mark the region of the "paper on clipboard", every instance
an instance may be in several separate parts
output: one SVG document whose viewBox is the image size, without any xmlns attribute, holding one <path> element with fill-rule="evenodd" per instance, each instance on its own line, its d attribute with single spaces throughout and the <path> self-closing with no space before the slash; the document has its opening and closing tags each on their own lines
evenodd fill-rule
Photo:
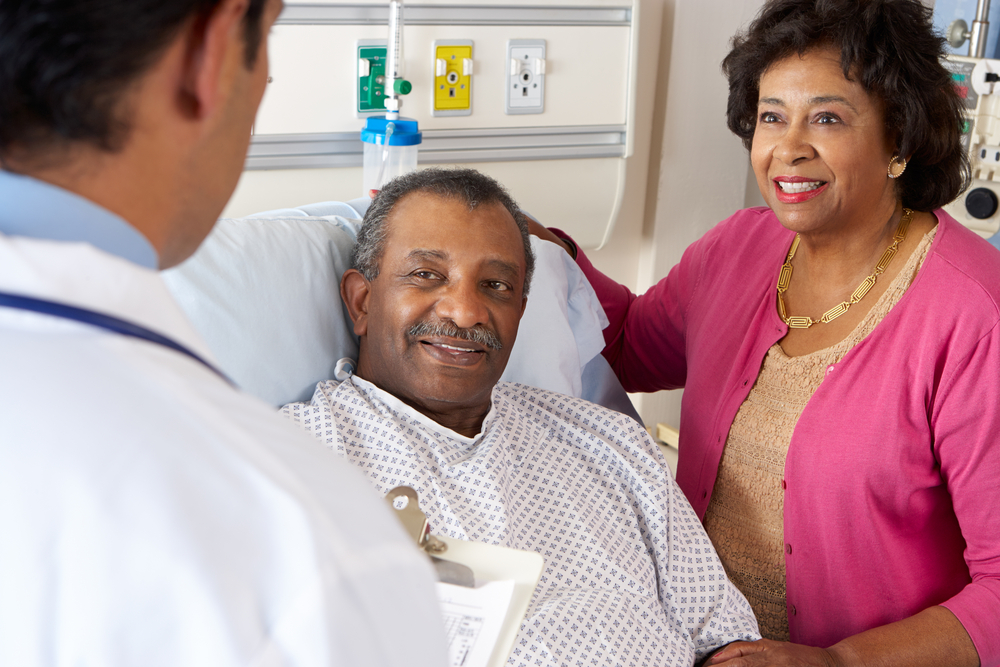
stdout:
<svg viewBox="0 0 1000 667">
<path fill-rule="evenodd" d="M 443 536 L 438 536 L 449 548 L 436 557 L 468 565 L 475 573 L 477 588 L 472 591 L 481 590 L 485 584 L 492 582 L 512 582 L 508 606 L 494 646 L 486 663 L 478 663 L 478 667 L 504 667 L 512 650 L 515 640 L 544 567 L 544 558 L 538 553 L 514 549 L 477 542 L 459 540 Z M 473 667 L 471 662 L 452 664 Z"/>
<path fill-rule="evenodd" d="M 448 590 L 459 587 L 439 583 L 439 597 L 449 635 L 449 646 L 453 667 L 501 667 L 506 663 L 544 567 L 544 558 L 538 553 L 476 542 L 431 535 L 427 518 L 419 508 L 418 493 L 411 487 L 399 486 L 387 492 L 385 500 L 420 549 L 437 559 L 436 568 L 440 577 L 465 584 L 474 575 L 475 587 L 465 587 L 465 592 Z M 440 561 L 447 561 L 465 567 L 455 567 L 451 573 L 440 567 Z"/>
<path fill-rule="evenodd" d="M 487 667 L 508 612 L 515 583 L 512 579 L 487 583 L 474 588 L 438 582 L 437 589 L 438 598 L 441 605 L 447 640 L 451 667 Z"/>
</svg>

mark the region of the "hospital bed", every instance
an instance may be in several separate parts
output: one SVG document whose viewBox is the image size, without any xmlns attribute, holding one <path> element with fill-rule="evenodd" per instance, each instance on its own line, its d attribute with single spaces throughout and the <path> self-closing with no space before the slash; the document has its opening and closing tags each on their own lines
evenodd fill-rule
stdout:
<svg viewBox="0 0 1000 667">
<path fill-rule="evenodd" d="M 222 370 L 244 390 L 273 405 L 309 400 L 317 382 L 333 379 L 339 359 L 357 359 L 358 344 L 339 294 L 340 275 L 350 266 L 350 256 L 368 199 L 345 202 L 326 202 L 290 209 L 270 211 L 239 219 L 221 219 L 207 240 L 186 263 L 162 273 L 167 285 L 209 347 Z M 602 331 L 608 322 L 594 292 L 576 264 L 561 248 L 532 236 L 537 263 L 524 316 L 503 378 L 591 400 L 641 420 L 601 352 L 604 345 Z"/>
</svg>

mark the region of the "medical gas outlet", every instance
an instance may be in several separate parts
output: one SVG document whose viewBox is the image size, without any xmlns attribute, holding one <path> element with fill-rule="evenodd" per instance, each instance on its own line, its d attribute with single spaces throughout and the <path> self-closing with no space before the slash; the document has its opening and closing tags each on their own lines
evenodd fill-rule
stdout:
<svg viewBox="0 0 1000 667">
<path fill-rule="evenodd" d="M 954 201 L 943 208 L 965 226 L 988 238 L 1000 231 L 1000 84 L 1000 61 L 987 59 L 956 56 L 950 56 L 942 62 L 952 74 L 952 80 L 965 108 L 965 120 L 960 130 L 963 147 L 968 151 L 973 180 L 969 188 Z"/>
<path fill-rule="evenodd" d="M 518 114 L 539 114 L 544 112 L 544 103 L 546 68 L 546 41 L 542 39 L 512 39 L 507 42 L 505 106 L 505 113 L 509 115 Z"/>
<path fill-rule="evenodd" d="M 364 39 L 357 41 L 356 47 L 357 59 L 357 79 L 355 87 L 355 113 L 359 117 L 374 113 L 380 113 L 385 111 L 385 72 L 387 57 L 387 39 Z"/>
<path fill-rule="evenodd" d="M 433 44 L 434 72 L 434 91 L 431 111 L 433 116 L 458 116 L 471 115 L 473 64 L 473 42 L 468 40 L 436 40 Z"/>
<path fill-rule="evenodd" d="M 388 62 L 387 39 L 364 39 L 356 41 L 357 63 L 357 79 L 355 87 L 355 115 L 360 118 L 376 113 L 384 113 L 386 109 L 385 102 L 388 96 L 385 86 L 388 78 L 386 71 Z M 409 94 L 412 89 L 412 84 L 403 78 L 394 79 L 392 89 L 399 95 Z"/>
</svg>

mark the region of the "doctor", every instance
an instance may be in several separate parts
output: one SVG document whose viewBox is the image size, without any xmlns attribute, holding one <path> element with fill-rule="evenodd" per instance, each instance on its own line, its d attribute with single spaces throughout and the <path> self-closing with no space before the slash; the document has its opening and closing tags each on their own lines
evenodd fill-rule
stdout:
<svg viewBox="0 0 1000 667">
<path fill-rule="evenodd" d="M 211 366 L 204 346 L 166 292 L 156 270 L 183 262 L 207 235 L 239 178 L 253 120 L 267 80 L 266 34 L 281 10 L 281 0 L 104 0 L 25 0 L 0 3 L 0 527 L 0 665 L 64 665 L 443 665 L 447 659 L 429 566 L 406 541 L 394 519 L 358 474 L 272 410 L 235 390 Z"/>
</svg>

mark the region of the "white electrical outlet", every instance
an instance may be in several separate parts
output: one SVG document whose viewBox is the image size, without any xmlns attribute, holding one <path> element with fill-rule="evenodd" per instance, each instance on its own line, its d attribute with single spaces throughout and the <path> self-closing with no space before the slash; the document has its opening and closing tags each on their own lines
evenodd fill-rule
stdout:
<svg viewBox="0 0 1000 667">
<path fill-rule="evenodd" d="M 994 164 L 1000 164 L 1000 146 L 982 145 L 978 150 L 979 162 L 985 165 Z"/>
<path fill-rule="evenodd" d="M 516 114 L 539 114 L 544 112 L 544 98 L 546 71 L 546 41 L 542 39 L 512 39 L 507 42 L 505 105 L 505 113 L 509 115 Z"/>
</svg>

